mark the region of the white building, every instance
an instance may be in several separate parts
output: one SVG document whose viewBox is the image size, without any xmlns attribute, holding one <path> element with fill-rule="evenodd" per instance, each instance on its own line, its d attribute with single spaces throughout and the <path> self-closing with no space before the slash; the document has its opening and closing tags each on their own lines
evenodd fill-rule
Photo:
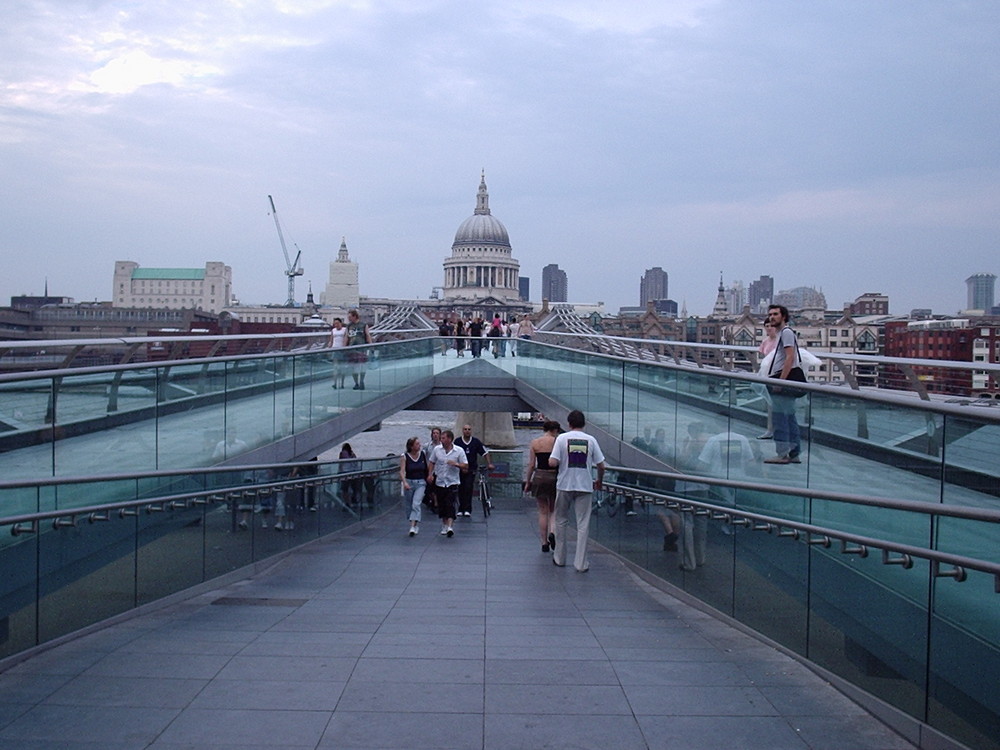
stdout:
<svg viewBox="0 0 1000 750">
<path fill-rule="evenodd" d="M 174 268 L 142 268 L 138 263 L 130 261 L 116 261 L 115 266 L 112 300 L 112 307 L 128 308 L 191 309 L 219 313 L 228 305 L 232 297 L 232 268 L 222 262 L 206 262 L 204 269 Z"/>
<path fill-rule="evenodd" d="M 501 222 L 491 215 L 484 173 L 478 190 L 476 207 L 473 215 L 464 221 L 457 230 L 452 248 L 452 256 L 444 261 L 444 276 L 443 297 L 446 302 L 461 299 L 493 298 L 503 303 L 516 303 L 520 301 L 519 290 L 520 263 L 513 258 L 507 230 Z"/>
<path fill-rule="evenodd" d="M 343 237 L 337 259 L 329 264 L 329 278 L 324 290 L 320 295 L 320 304 L 326 306 L 347 309 L 357 308 L 359 301 L 359 268 L 357 263 L 350 260 L 346 243 Z"/>
</svg>

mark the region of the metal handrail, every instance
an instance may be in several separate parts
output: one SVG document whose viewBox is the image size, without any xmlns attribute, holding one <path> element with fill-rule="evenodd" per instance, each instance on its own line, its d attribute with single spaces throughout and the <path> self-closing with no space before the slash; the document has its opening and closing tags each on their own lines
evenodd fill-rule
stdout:
<svg viewBox="0 0 1000 750">
<path fill-rule="evenodd" d="M 251 360 L 264 358 L 275 359 L 300 356 L 305 354 L 312 355 L 346 351 L 359 348 L 371 348 L 375 349 L 398 345 L 399 342 L 378 342 L 370 344 L 363 344 L 335 349 L 324 347 L 289 351 L 275 350 L 257 353 L 224 355 L 205 357 L 194 357 L 186 359 L 171 359 L 111 365 L 101 365 L 10 373 L 0 373 L 0 383 L 28 380 L 49 379 L 65 377 L 70 373 L 75 376 L 113 372 L 184 366 Z M 290 336 L 290 334 L 274 334 L 274 336 Z M 190 340 L 197 340 L 197 336 Z"/>
<path fill-rule="evenodd" d="M 176 477 L 180 476 L 189 477 L 222 473 L 263 471 L 274 469 L 283 470 L 305 466 L 319 467 L 351 461 L 360 462 L 372 462 L 398 459 L 398 455 L 366 458 L 331 459 L 322 461 L 299 460 L 276 463 L 250 464 L 235 464 L 220 466 L 141 472 L 42 478 L 5 481 L 0 481 L 0 491 L 28 487 L 44 487 L 64 485 Z"/>
<path fill-rule="evenodd" d="M 987 371 L 1000 374 L 1000 363 L 980 362 L 973 362 L 895 357 L 889 357 L 882 355 L 872 355 L 808 350 L 820 359 L 859 361 L 867 364 L 900 365 L 968 370 Z M 584 333 L 561 331 L 542 331 L 538 333 L 546 336 L 588 339 L 597 338 L 643 346 L 667 346 L 682 349 L 695 349 L 742 352 L 757 354 L 757 346 L 731 344 L 717 344 L 658 339 L 622 337 L 605 334 Z"/>
<path fill-rule="evenodd" d="M 609 465 L 606 470 L 635 475 L 639 475 L 730 488 L 785 495 L 795 497 L 837 501 L 852 504 L 886 508 L 936 516 L 941 516 L 993 523 L 1000 523 L 1000 510 L 944 504 L 937 504 L 852 493 L 844 493 L 814 488 L 793 487 L 756 482 L 722 479 L 709 476 L 676 472 L 665 472 Z M 645 491 L 642 487 L 624 484 L 627 489 Z"/>
<path fill-rule="evenodd" d="M 915 392 L 885 389 L 841 389 L 836 384 L 823 382 L 795 382 L 794 387 L 814 394 L 836 395 L 842 398 L 873 403 L 900 405 L 910 408 L 934 413 L 949 414 L 966 418 L 970 416 L 969 407 L 974 405 L 975 398 L 967 397 L 956 403 L 952 396 L 948 401 L 923 399 Z M 717 368 L 700 367 L 697 374 L 709 374 L 714 377 L 760 384 L 775 384 L 771 378 L 750 372 Z M 640 363 L 649 367 L 658 367 L 673 371 L 688 373 L 694 372 L 691 367 L 668 361 L 653 362 L 605 352 L 587 352 L 588 355 L 629 364 Z M 975 417 L 986 422 L 1000 423 L 1000 410 L 981 409 L 975 412 Z M 571 353 L 579 353 L 581 350 L 557 344 L 545 342 L 543 346 Z M 732 349 L 722 345 L 686 344 L 690 346 L 711 346 Z M 943 367 L 950 363 L 938 363 L 934 366 Z M 643 383 L 643 388 L 653 385 Z M 919 362 L 927 362 L 927 360 L 911 360 Z M 569 335 L 561 332 L 557 335 Z"/>
<path fill-rule="evenodd" d="M 0 517 L 0 526 L 10 526 L 12 535 L 16 536 L 23 533 L 37 533 L 42 522 L 52 519 L 54 528 L 75 527 L 79 518 L 86 518 L 90 523 L 109 520 L 109 514 L 117 511 L 119 518 L 136 515 L 132 510 L 145 509 L 149 512 L 159 512 L 165 509 L 178 509 L 215 502 L 224 502 L 235 497 L 249 497 L 272 494 L 278 491 L 326 485 L 347 479 L 394 475 L 399 469 L 394 466 L 380 469 L 362 469 L 355 471 L 307 477 L 297 477 L 260 483 L 244 484 L 117 502 Z"/>
<path fill-rule="evenodd" d="M 899 565 L 905 569 L 912 568 L 912 557 L 930 561 L 934 577 L 947 577 L 959 582 L 967 581 L 967 570 L 974 570 L 994 576 L 994 592 L 1000 594 L 1000 564 L 978 559 L 856 534 L 840 530 L 737 509 L 732 507 L 679 497 L 632 486 L 608 482 L 603 486 L 645 504 L 663 505 L 673 510 L 704 515 L 755 531 L 762 531 L 795 541 L 804 539 L 806 544 L 830 548 L 834 539 L 841 543 L 840 553 L 867 557 L 869 548 L 881 551 L 883 565 Z M 942 566 L 951 566 L 951 570 L 942 570 Z M 891 557 L 894 553 L 901 557 Z"/>
</svg>

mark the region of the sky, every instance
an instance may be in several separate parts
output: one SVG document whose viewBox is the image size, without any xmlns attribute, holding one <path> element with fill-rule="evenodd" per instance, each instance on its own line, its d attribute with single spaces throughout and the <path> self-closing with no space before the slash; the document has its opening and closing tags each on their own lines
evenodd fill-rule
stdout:
<svg viewBox="0 0 1000 750">
<path fill-rule="evenodd" d="M 360 270 L 361 295 L 426 299 L 441 283 L 456 229 L 473 212 L 480 175 L 485 170 L 492 212 L 508 229 L 514 254 L 538 299 L 543 266 L 554 262 L 567 272 L 570 301 L 636 306 L 643 270 L 658 265 L 669 273 L 669 295 L 697 315 L 711 312 L 718 284 L 772 275 L 777 290 L 809 285 L 823 291 L 832 310 L 868 291 L 888 294 L 893 314 L 921 306 L 949 314 L 966 307 L 966 277 L 1000 268 L 1000 4 L 991 0 L 758 0 L 505 0 L 489 3 L 449 0 L 11 0 L 0 29 L 0 303 L 13 295 L 49 293 L 82 301 L 110 299 L 115 260 L 133 260 L 146 267 L 202 267 L 207 260 L 232 265 L 234 291 L 243 303 L 280 303 L 286 298 L 285 264 L 267 197 L 273 194 L 287 242 L 303 252 L 296 296 L 322 291 L 343 236 Z"/>
</svg>

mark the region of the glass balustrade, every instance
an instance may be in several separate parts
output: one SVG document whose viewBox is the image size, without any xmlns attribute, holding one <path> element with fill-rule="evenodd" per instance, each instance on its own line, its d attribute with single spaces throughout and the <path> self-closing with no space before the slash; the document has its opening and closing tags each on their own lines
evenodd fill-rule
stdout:
<svg viewBox="0 0 1000 750">
<path fill-rule="evenodd" d="M 988 679 L 1000 666 L 1000 601 L 994 576 L 970 570 L 961 575 L 916 557 L 904 565 L 833 542 L 829 546 L 733 523 L 723 518 L 643 501 L 645 491 L 957 555 L 1000 563 L 1000 524 L 818 495 L 865 495 L 938 506 L 996 510 L 999 491 L 995 457 L 1000 446 L 1000 423 L 989 410 L 929 403 L 896 394 L 863 395 L 836 388 L 812 390 L 792 403 L 801 441 L 800 464 L 765 464 L 776 451 L 774 440 L 763 439 L 774 404 L 765 384 L 749 376 L 712 369 L 620 358 L 521 340 L 517 356 L 495 364 L 568 409 L 583 409 L 592 428 L 645 452 L 666 471 L 761 486 L 735 488 L 632 471 L 610 472 L 608 480 L 636 490 L 596 494 L 591 537 L 616 553 L 819 665 L 973 747 L 1000 748 L 1000 700 Z M 305 352 L 108 371 L 86 371 L 0 382 L 1 444 L 8 478 L 77 474 L 112 464 L 124 473 L 204 466 L 313 427 L 465 361 L 442 356 L 434 338 L 371 346 L 363 363 L 343 352 Z M 4 585 L 3 653 L 11 653 L 144 602 L 148 602 L 286 549 L 294 535 L 275 531 L 279 498 L 299 540 L 334 530 L 362 515 L 373 488 L 339 477 L 334 464 L 322 467 L 314 512 L 303 502 L 249 489 L 245 496 L 91 522 L 82 518 L 56 529 L 50 519 L 37 534 L 3 535 L 0 548 L 9 579 Z M 275 478 L 234 470 L 120 479 L 93 486 L 72 483 L 2 488 L 0 499 L 5 512 L 38 512 L 266 482 Z M 514 454 L 504 459 L 516 482 L 494 476 L 494 496 L 518 493 L 522 467 Z M 373 492 L 394 502 L 399 490 L 380 480 Z"/>
<path fill-rule="evenodd" d="M 236 470 L 40 483 L 34 486 L 0 486 L 0 504 L 7 519 L 15 507 L 22 513 L 62 511 L 66 514 L 41 520 L 34 531 L 12 533 L 13 523 L 0 523 L 0 557 L 5 575 L 0 583 L 0 656 L 10 655 L 225 574 L 384 511 L 400 498 L 397 459 L 381 458 L 356 461 L 246 467 Z M 77 510 L 109 503 L 126 504 L 138 500 L 195 494 L 197 498 L 121 507 L 94 514 Z M 308 479 L 312 487 L 293 480 Z"/>
<path fill-rule="evenodd" d="M 663 462 L 664 470 L 789 488 L 793 495 L 614 472 L 609 480 L 649 491 L 982 560 L 1000 563 L 1000 524 L 809 496 L 810 491 L 873 496 L 921 503 L 998 510 L 1000 490 L 995 459 L 1000 443 L 1000 423 L 986 410 L 969 407 L 964 411 L 895 394 L 867 397 L 839 389 L 813 391 L 793 402 L 802 445 L 801 464 L 769 465 L 762 460 L 776 454 L 773 440 L 758 440 L 768 426 L 769 395 L 764 384 L 742 376 L 709 370 L 609 358 L 527 342 L 520 347 L 516 375 L 565 407 L 584 410 L 589 424 Z M 914 557 L 908 565 L 884 563 L 880 552 L 863 555 L 849 546 L 812 544 L 697 514 L 608 492 L 596 496 L 591 536 L 616 553 L 909 714 L 976 748 L 1000 748 L 1000 699 L 987 678 L 1000 668 L 1000 597 L 994 576 L 971 571 L 964 582 L 935 574 L 929 561 Z M 664 540 L 671 530 L 679 536 L 675 543 Z"/>
</svg>

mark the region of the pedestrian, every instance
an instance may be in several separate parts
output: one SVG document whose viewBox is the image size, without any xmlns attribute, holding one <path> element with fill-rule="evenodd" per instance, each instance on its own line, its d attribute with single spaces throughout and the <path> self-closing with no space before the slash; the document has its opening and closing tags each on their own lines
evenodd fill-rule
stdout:
<svg viewBox="0 0 1000 750">
<path fill-rule="evenodd" d="M 760 356 L 760 374 L 766 377 L 773 362 L 773 354 L 778 342 L 778 330 L 770 320 L 765 320 L 764 325 L 765 336 L 759 345 L 758 352 Z M 773 413 L 772 404 L 769 393 L 765 387 L 760 387 L 760 393 L 767 406 L 767 422 L 765 432 L 756 438 L 763 440 L 773 439 Z"/>
<path fill-rule="evenodd" d="M 464 357 L 464 352 L 466 345 L 465 337 L 466 333 L 465 324 L 462 318 L 460 317 L 456 320 L 455 331 L 455 346 L 457 357 Z"/>
<path fill-rule="evenodd" d="M 578 410 L 572 410 L 567 417 L 569 431 L 561 434 L 555 440 L 549 461 L 550 467 L 557 469 L 557 493 L 555 505 L 555 549 L 553 553 L 553 562 L 556 566 L 565 567 L 566 556 L 566 533 L 570 505 L 574 508 L 577 532 L 574 566 L 577 572 L 583 573 L 589 570 L 587 550 L 593 491 L 601 489 L 605 468 L 604 455 L 598 442 L 595 438 L 583 431 L 586 423 L 584 414 Z M 592 478 L 592 471 L 596 467 L 596 478 Z"/>
<path fill-rule="evenodd" d="M 516 357 L 517 347 L 517 340 L 519 336 L 520 325 L 517 320 L 517 318 L 512 316 L 509 321 L 508 330 L 508 336 L 510 339 L 510 349 L 512 357 Z"/>
<path fill-rule="evenodd" d="M 531 340 L 535 330 L 533 324 L 527 313 L 522 318 L 519 327 L 518 334 L 519 338 L 526 340 Z"/>
<path fill-rule="evenodd" d="M 553 522 L 556 491 L 556 471 L 549 466 L 549 460 L 555 440 L 561 431 L 559 423 L 552 420 L 546 420 L 543 425 L 543 434 L 533 440 L 530 444 L 523 491 L 532 493 L 536 500 L 538 511 L 538 526 L 541 542 L 541 550 L 544 554 L 554 549 L 555 539 Z"/>
<path fill-rule="evenodd" d="M 500 338 L 503 332 L 502 321 L 500 314 L 496 312 L 489 326 L 487 337 L 493 339 L 491 348 L 491 352 L 496 359 L 500 356 Z"/>
<path fill-rule="evenodd" d="M 427 482 L 435 484 L 438 508 L 438 515 L 442 522 L 441 534 L 451 538 L 454 533 L 453 523 L 456 516 L 457 499 L 460 477 L 469 470 L 465 452 L 454 444 L 454 433 L 450 430 L 444 430 L 441 434 L 441 444 L 433 450 L 428 462 L 428 473 Z"/>
<path fill-rule="evenodd" d="M 405 454 L 400 458 L 400 477 L 403 489 L 404 505 L 410 526 L 408 532 L 410 538 L 418 534 L 421 518 L 423 500 L 427 484 L 428 464 L 426 456 L 421 449 L 421 445 L 418 437 L 411 437 L 406 442 Z"/>
<path fill-rule="evenodd" d="M 490 458 L 488 450 L 480 440 L 472 435 L 472 428 L 469 423 L 462 426 L 462 436 L 455 441 L 455 445 L 465 453 L 468 466 L 468 471 L 461 476 L 458 514 L 467 517 L 471 517 L 472 499 L 479 457 L 481 456 L 485 459 L 488 469 L 494 469 L 494 465 Z"/>
<path fill-rule="evenodd" d="M 372 343 L 372 337 L 368 325 L 361 322 L 358 310 L 353 309 L 348 312 L 347 345 L 353 349 L 348 354 L 348 360 L 351 364 L 352 377 L 355 384 L 353 390 L 365 390 L 365 378 L 368 360 L 368 351 L 362 347 Z"/>
<path fill-rule="evenodd" d="M 773 414 L 774 438 L 777 455 L 764 461 L 769 464 L 780 464 L 801 463 L 800 455 L 801 451 L 800 432 L 795 413 L 796 403 L 796 395 L 789 388 L 770 386 Z M 768 319 L 778 331 L 774 356 L 769 372 L 769 377 L 784 380 L 795 380 L 802 383 L 805 379 L 798 350 L 797 337 L 788 325 L 789 315 L 786 307 L 782 305 L 771 305 L 768 310 Z"/>
<path fill-rule="evenodd" d="M 339 350 L 347 346 L 347 330 L 343 325 L 343 321 L 339 316 L 333 319 L 333 324 L 330 334 L 329 344 L 333 351 L 333 380 L 332 387 L 343 389 L 345 384 L 346 374 L 347 369 L 344 362 L 344 353 Z"/>
<path fill-rule="evenodd" d="M 429 462 L 432 451 L 441 443 L 441 429 L 435 425 L 430 428 L 430 442 L 422 448 L 426 458 Z M 433 512 L 437 512 L 436 489 L 434 483 L 427 482 L 424 498 L 424 502 Z"/>
<path fill-rule="evenodd" d="M 451 338 L 453 334 L 453 329 L 452 325 L 448 319 L 444 318 L 439 325 L 439 335 L 441 338 L 441 352 L 442 356 L 446 356 L 449 348 L 449 338 Z"/>
<path fill-rule="evenodd" d="M 468 323 L 467 330 L 470 341 L 471 354 L 475 358 L 480 358 L 483 344 L 482 339 L 484 335 L 484 322 L 481 317 L 477 316 Z"/>
<path fill-rule="evenodd" d="M 351 477 L 340 482 L 341 499 L 344 505 L 348 507 L 361 506 L 361 481 L 359 477 Z M 338 473 L 345 474 L 360 471 L 361 465 L 349 442 L 344 442 L 338 457 L 340 461 L 338 468 Z"/>
</svg>

